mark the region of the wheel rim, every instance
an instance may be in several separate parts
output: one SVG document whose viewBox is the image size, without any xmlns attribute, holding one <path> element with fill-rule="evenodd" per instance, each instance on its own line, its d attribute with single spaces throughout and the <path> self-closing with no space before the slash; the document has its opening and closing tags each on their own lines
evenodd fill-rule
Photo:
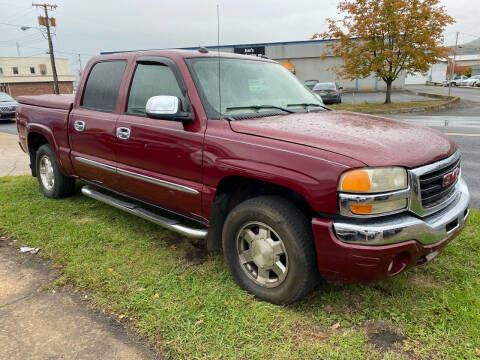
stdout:
<svg viewBox="0 0 480 360">
<path fill-rule="evenodd" d="M 237 252 L 241 268 L 251 280 L 252 280 L 258 285 L 269 288 L 276 287 L 283 283 L 288 272 L 289 267 L 288 256 L 283 241 L 273 229 L 264 223 L 258 222 L 249 222 L 242 227 L 238 233 L 237 238 Z"/>
<path fill-rule="evenodd" d="M 43 186 L 48 190 L 51 190 L 54 186 L 55 181 L 54 177 L 54 173 L 53 169 L 52 164 L 48 156 L 44 155 L 43 155 L 40 160 L 39 167 L 40 178 Z"/>
</svg>

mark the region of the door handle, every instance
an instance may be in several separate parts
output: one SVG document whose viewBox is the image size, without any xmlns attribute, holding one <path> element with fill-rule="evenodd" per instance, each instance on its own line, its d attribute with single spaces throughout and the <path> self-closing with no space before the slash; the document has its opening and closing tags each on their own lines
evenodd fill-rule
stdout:
<svg viewBox="0 0 480 360">
<path fill-rule="evenodd" d="M 130 132 L 131 132 L 129 128 L 123 127 L 118 127 L 116 130 L 116 134 L 117 138 L 121 139 L 122 140 L 128 140 L 130 137 Z"/>
<path fill-rule="evenodd" d="M 85 123 L 84 121 L 80 121 L 78 120 L 74 122 L 74 129 L 79 132 L 83 132 L 85 129 Z"/>
</svg>

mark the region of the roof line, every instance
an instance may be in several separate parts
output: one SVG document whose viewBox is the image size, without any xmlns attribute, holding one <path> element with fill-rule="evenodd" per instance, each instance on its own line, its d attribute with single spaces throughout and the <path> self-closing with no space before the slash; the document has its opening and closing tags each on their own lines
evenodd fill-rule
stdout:
<svg viewBox="0 0 480 360">
<path fill-rule="evenodd" d="M 307 44 L 328 42 L 333 41 L 330 39 L 318 39 L 314 40 L 310 40 L 290 41 L 280 42 L 258 43 L 236 44 L 224 45 L 216 46 L 218 45 L 204 46 L 209 49 L 226 48 L 237 48 L 248 47 L 271 46 L 279 46 L 286 45 L 303 44 Z M 99 54 L 104 55 L 113 54 L 121 52 L 151 51 L 154 50 L 166 50 L 165 48 L 163 49 L 151 49 L 137 50 L 115 51 L 102 52 Z M 200 46 L 193 47 L 189 47 L 177 48 L 175 49 L 188 50 L 196 50 L 200 48 Z"/>
</svg>

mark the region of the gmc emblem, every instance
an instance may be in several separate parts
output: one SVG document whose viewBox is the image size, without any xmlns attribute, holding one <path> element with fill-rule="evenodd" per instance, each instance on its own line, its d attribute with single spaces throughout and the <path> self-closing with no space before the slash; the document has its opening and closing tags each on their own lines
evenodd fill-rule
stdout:
<svg viewBox="0 0 480 360">
<path fill-rule="evenodd" d="M 443 181 L 442 186 L 445 187 L 453 183 L 457 180 L 460 170 L 460 168 L 458 167 L 443 176 Z"/>
</svg>

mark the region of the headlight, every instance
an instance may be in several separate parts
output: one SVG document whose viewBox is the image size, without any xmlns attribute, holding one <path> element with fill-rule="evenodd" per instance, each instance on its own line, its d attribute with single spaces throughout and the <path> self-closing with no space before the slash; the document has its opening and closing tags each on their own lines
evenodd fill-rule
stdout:
<svg viewBox="0 0 480 360">
<path fill-rule="evenodd" d="M 407 172 L 404 168 L 398 167 L 386 167 L 384 168 L 368 168 L 349 171 L 343 174 L 340 179 L 338 190 L 342 192 L 357 193 L 375 193 L 395 191 L 407 188 L 408 184 Z"/>
<path fill-rule="evenodd" d="M 400 211 L 406 208 L 408 204 L 409 191 L 408 186 L 408 178 L 406 169 L 399 167 L 385 167 L 381 168 L 369 168 L 353 170 L 345 173 L 341 176 L 338 187 L 340 214 L 347 216 L 368 216 L 391 213 Z"/>
</svg>

